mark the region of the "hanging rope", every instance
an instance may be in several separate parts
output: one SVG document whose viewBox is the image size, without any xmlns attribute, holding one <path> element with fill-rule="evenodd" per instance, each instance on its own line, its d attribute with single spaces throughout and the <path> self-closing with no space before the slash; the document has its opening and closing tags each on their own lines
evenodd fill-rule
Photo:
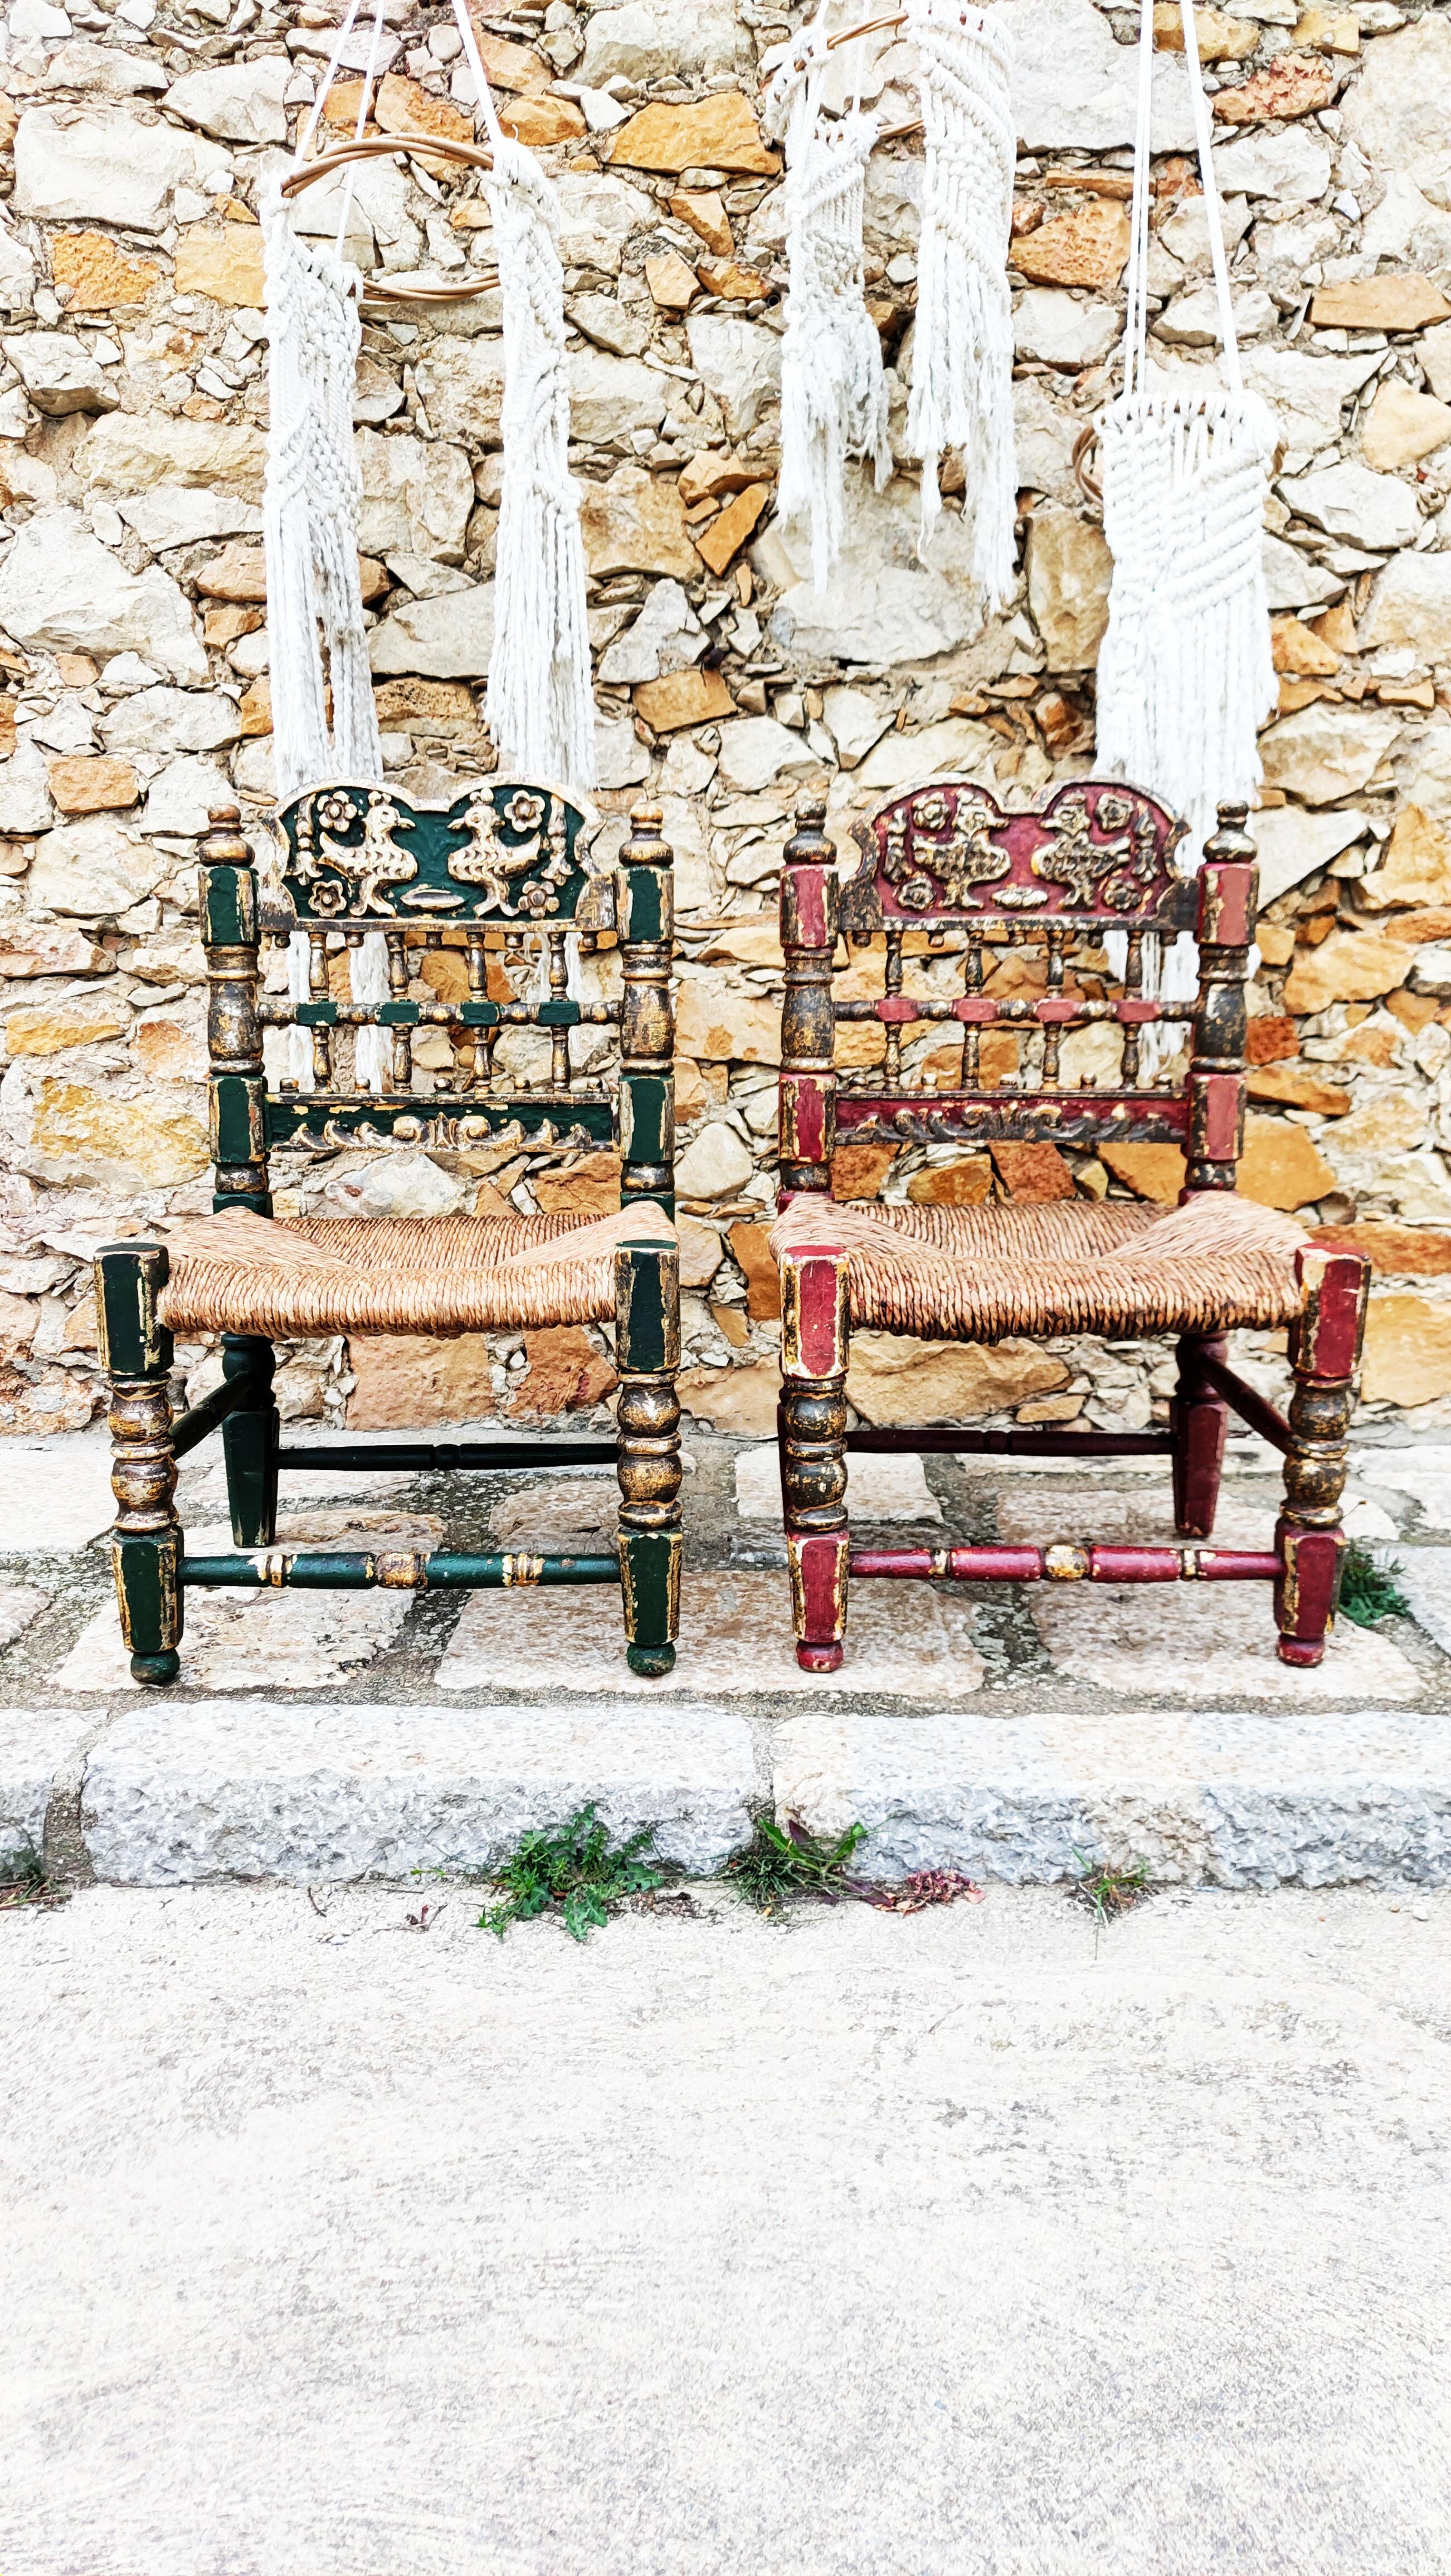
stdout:
<svg viewBox="0 0 1451 2576">
<path fill-rule="evenodd" d="M 503 134 L 465 0 L 452 3 L 495 160 L 489 187 L 504 318 L 503 471 L 495 575 L 495 624 L 487 693 L 487 718 L 505 767 L 583 789 L 595 775 L 593 702 L 578 491 L 568 467 L 569 402 L 557 193 L 532 154 Z"/>
<path fill-rule="evenodd" d="M 963 512 L 972 540 L 971 571 L 990 614 L 1005 605 L 1014 584 L 1015 477 L 1012 396 L 1013 331 L 1007 269 L 1016 145 L 1008 83 L 1013 49 L 1006 11 L 962 8 L 956 0 L 908 0 L 906 23 L 918 55 L 926 154 L 908 443 L 921 462 L 921 549 L 925 549 L 941 507 L 938 477 L 944 451 L 960 452 L 965 478 Z"/>
<path fill-rule="evenodd" d="M 802 35 L 773 79 L 765 107 L 767 131 L 784 135 L 786 148 L 785 219 L 789 281 L 787 325 L 782 344 L 780 515 L 805 515 L 810 529 L 814 586 L 823 589 L 842 543 L 844 469 L 848 458 L 870 458 L 878 490 L 890 479 L 893 463 L 888 435 L 889 406 L 879 335 L 866 308 L 862 237 L 865 168 L 878 133 L 878 119 L 855 106 L 848 116 L 832 121 L 822 111 L 822 86 L 828 48 L 819 17 Z"/>
</svg>

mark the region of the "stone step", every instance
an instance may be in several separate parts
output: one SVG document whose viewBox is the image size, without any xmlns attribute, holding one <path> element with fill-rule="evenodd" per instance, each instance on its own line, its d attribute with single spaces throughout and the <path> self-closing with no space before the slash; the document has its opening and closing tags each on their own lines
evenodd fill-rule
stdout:
<svg viewBox="0 0 1451 2576">
<path fill-rule="evenodd" d="M 796 1706 L 771 1727 L 722 1705 L 564 1700 L 536 1707 L 276 1702 L 255 1698 L 122 1703 L 112 1714 L 0 1712 L 0 1854 L 28 1847 L 81 1856 L 102 1881 L 156 1887 L 237 1877 L 307 1884 L 487 1870 L 529 1829 L 554 1827 L 591 1800 L 616 1836 L 653 1824 L 660 1852 L 696 1877 L 715 1874 L 750 1834 L 752 1813 L 772 1808 L 833 1836 L 857 1821 L 869 1828 L 860 1866 L 884 1880 L 937 1864 L 990 1880 L 1044 1883 L 1075 1875 L 1087 1860 L 1144 1861 L 1155 1879 L 1236 1887 L 1354 1884 L 1451 1885 L 1451 1736 L 1435 1710 L 1139 1711 L 889 1713 Z"/>
</svg>

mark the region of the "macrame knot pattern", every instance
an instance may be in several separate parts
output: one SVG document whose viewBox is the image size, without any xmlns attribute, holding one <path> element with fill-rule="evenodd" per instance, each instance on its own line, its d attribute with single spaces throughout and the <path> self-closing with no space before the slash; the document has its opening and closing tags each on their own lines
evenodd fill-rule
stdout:
<svg viewBox="0 0 1451 2576">
<path fill-rule="evenodd" d="M 848 458 L 869 458 L 878 490 L 890 479 L 893 464 L 888 434 L 889 405 L 879 335 L 864 302 L 863 233 L 864 172 L 878 131 L 878 119 L 858 111 L 831 121 L 819 110 L 819 78 L 807 78 L 798 92 L 787 129 L 785 217 L 790 283 L 787 326 L 782 345 L 780 516 L 805 515 L 810 529 L 814 584 L 822 590 L 842 547 L 844 467 Z"/>
<path fill-rule="evenodd" d="M 495 637 L 486 692 L 488 723 L 506 767 L 579 787 L 594 781 L 594 747 L 584 561 L 577 491 L 568 469 L 569 399 L 557 196 L 546 175 L 525 148 L 500 137 L 488 185 L 504 314 L 503 471 L 496 564 Z"/>
<path fill-rule="evenodd" d="M 964 518 L 972 534 L 971 573 L 989 614 L 1004 606 L 1013 587 L 1015 491 L 1012 385 L 1013 332 L 1007 266 L 1016 142 L 1009 87 L 1014 44 L 1004 11 L 961 8 L 955 0 L 907 0 L 908 36 L 917 49 L 925 142 L 925 168 L 912 386 L 907 419 L 908 444 L 921 463 L 921 546 L 924 550 L 941 507 L 938 472 L 944 451 L 957 450 L 965 469 Z"/>
<path fill-rule="evenodd" d="M 381 779 L 382 763 L 362 609 L 357 550 L 362 491 L 351 422 L 361 327 L 355 297 L 359 277 L 328 247 L 303 243 L 276 183 L 265 192 L 262 208 L 270 352 L 270 417 L 264 515 L 276 788 L 279 801 L 328 775 Z M 326 710 L 327 689 L 332 695 L 331 729 Z"/>
</svg>

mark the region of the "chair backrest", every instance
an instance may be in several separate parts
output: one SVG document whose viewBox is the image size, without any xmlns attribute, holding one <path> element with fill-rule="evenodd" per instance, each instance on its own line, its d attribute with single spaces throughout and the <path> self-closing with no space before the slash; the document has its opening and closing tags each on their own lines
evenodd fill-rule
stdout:
<svg viewBox="0 0 1451 2576">
<path fill-rule="evenodd" d="M 1185 828 L 1150 797 L 1129 785 L 1093 780 L 1060 786 L 1039 810 L 1006 814 L 986 790 L 969 782 L 932 782 L 893 799 L 857 829 L 862 865 L 843 887 L 819 797 L 803 799 L 781 873 L 781 937 L 786 966 L 780 1109 L 781 1194 L 827 1189 L 836 1138 L 902 1143 L 1049 1141 L 1095 1148 L 1112 1141 L 1173 1141 L 1186 1151 L 1186 1190 L 1232 1189 L 1244 1128 L 1245 982 L 1256 914 L 1257 876 L 1244 805 L 1223 805 L 1197 881 L 1176 872 L 1173 854 Z M 858 946 L 883 938 L 885 987 L 878 997 L 832 996 L 840 932 Z M 1198 934 L 1198 991 L 1186 1001 L 1156 997 L 1149 962 L 1184 930 Z M 903 1034 L 935 1021 L 953 1036 L 929 1080 L 903 1072 Z M 872 1021 L 883 1030 L 880 1065 L 837 1069 L 837 1028 Z M 1162 1077 L 1165 1037 L 1144 1048 L 1144 1030 L 1182 1031 L 1192 1039 L 1189 1063 L 1174 1080 Z M 924 954 L 940 962 L 911 989 L 906 967 Z M 1072 1033 L 1104 1027 L 1108 1043 L 1071 1047 Z"/>
<path fill-rule="evenodd" d="M 672 850 L 659 836 L 660 808 L 640 803 L 612 874 L 587 875 L 583 859 L 595 818 L 558 788 L 487 776 L 445 807 L 414 802 L 390 787 L 336 782 L 306 790 L 280 809 L 281 879 L 263 886 L 234 808 L 214 809 L 201 872 L 201 920 L 210 984 L 209 1036 L 215 1204 L 270 1211 L 268 1153 L 275 1145 L 470 1147 L 512 1130 L 533 1147 L 617 1144 L 622 1156 L 621 1201 L 650 1197 L 673 1210 Z M 569 938 L 590 951 L 612 929 L 622 949 L 622 998 L 582 1002 L 570 996 Z M 551 1064 L 543 1082 L 510 1081 L 493 1060 L 500 1036 L 519 1026 L 548 1032 Z M 618 1031 L 617 1066 L 586 1077 L 570 1068 L 569 1030 L 593 1022 Z M 269 1083 L 262 1039 L 265 1030 L 305 1031 L 301 1062 Z M 451 1033 L 452 1070 L 415 1068 L 415 1033 L 432 1026 Z M 262 992 L 262 941 L 289 949 L 290 994 Z M 442 949 L 456 952 L 447 971 L 419 972 Z"/>
</svg>

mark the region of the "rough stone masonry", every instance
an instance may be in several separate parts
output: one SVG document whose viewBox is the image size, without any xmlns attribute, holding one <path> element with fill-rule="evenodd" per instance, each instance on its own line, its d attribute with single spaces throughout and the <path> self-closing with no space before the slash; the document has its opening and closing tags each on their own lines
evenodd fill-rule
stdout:
<svg viewBox="0 0 1451 2576">
<path fill-rule="evenodd" d="M 774 879 L 797 788 L 825 775 L 834 829 L 900 784 L 948 768 L 1023 798 L 1090 769 L 1108 555 L 1071 455 L 1112 389 L 1127 244 L 1135 13 L 1082 0 L 1007 0 L 1017 33 L 1014 265 L 1020 586 L 1007 613 L 979 632 L 952 499 L 927 564 L 917 560 L 914 475 L 851 492 L 845 560 L 817 596 L 801 531 L 774 516 L 784 276 L 780 168 L 756 121 L 761 56 L 801 19 L 746 0 L 634 0 L 590 9 L 522 4 L 478 24 L 509 127 L 538 150 L 559 187 L 607 850 L 642 788 L 660 795 L 680 877 L 680 1181 L 687 1225 L 687 1402 L 726 1430 L 765 1431 L 775 1408 L 774 1291 L 766 1259 L 778 1022 Z M 236 795 L 263 841 L 272 770 L 260 503 L 267 396 L 257 195 L 313 100 L 334 12 L 313 0 L 14 0 L 0 51 L 0 351 L 0 961 L 5 1068 L 0 1094 L 0 1427 L 25 1433 L 86 1423 L 99 1407 L 88 1259 L 96 1242 L 208 1205 L 202 967 L 194 914 L 197 841 L 212 803 Z M 1253 991 L 1247 1192 L 1372 1244 L 1378 1268 L 1364 1393 L 1369 1418 L 1428 1430 L 1451 1419 L 1451 268 L 1451 18 L 1432 5 L 1235 0 L 1199 13 L 1246 375 L 1277 414 L 1283 441 L 1264 536 L 1282 700 L 1264 740 L 1262 964 Z M 366 320 L 356 402 L 373 666 L 390 775 L 425 798 L 494 763 L 480 708 L 491 639 L 502 375 L 498 292 L 449 308 L 379 306 Z M 610 1388 L 608 1355 L 577 1333 L 293 1348 L 279 1377 L 287 1412 L 374 1424 L 598 1405 Z M 605 1204 L 609 1158 L 545 1159 L 499 1151 L 278 1164 L 279 1207 L 383 1212 Z M 1059 1346 L 936 1353 L 933 1390 L 946 1414 L 1146 1423 L 1165 1407 L 1170 1354 Z M 1213 299 L 1175 5 L 1159 9 L 1152 324 L 1156 360 L 1192 370 L 1213 363 Z M 969 1202 L 994 1192 L 1175 1195 L 1174 1150 L 1126 1147 L 1095 1156 L 855 1149 L 837 1172 L 840 1192 Z M 478 280 L 492 264 L 488 206 L 452 166 L 375 162 L 355 172 L 347 244 L 365 272 Z M 900 442 L 912 364 L 920 141 L 879 149 L 867 188 L 867 273 Z M 446 12 L 388 0 L 377 128 L 469 133 L 470 86 Z M 914 113 L 910 51 L 887 29 L 863 46 L 862 93 L 895 122 Z M 859 1336 L 853 1398 L 875 1420 L 908 1403 L 902 1354 L 887 1336 Z M 350 46 L 328 116 L 352 128 L 367 32 Z M 1285 1368 L 1271 1337 L 1247 1337 L 1243 1366 L 1272 1391 Z M 336 183 L 301 200 L 303 224 L 335 232 L 343 205 Z M 446 1028 L 421 1043 L 425 1082 L 451 1063 Z M 219 1368 L 198 1345 L 180 1355 L 194 1394 Z"/>
</svg>

